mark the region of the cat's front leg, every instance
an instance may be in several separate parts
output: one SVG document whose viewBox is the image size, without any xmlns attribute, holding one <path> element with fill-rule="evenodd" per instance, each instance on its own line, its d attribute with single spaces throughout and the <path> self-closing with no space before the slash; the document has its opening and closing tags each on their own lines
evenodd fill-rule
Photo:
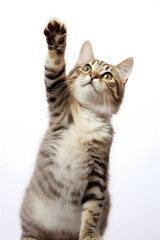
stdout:
<svg viewBox="0 0 160 240">
<path fill-rule="evenodd" d="M 55 108 L 60 106 L 63 101 L 61 100 L 64 99 L 63 93 L 66 88 L 66 84 L 65 57 L 64 59 L 66 44 L 66 33 L 67 31 L 65 25 L 62 23 L 57 19 L 51 19 L 48 24 L 44 30 L 44 35 L 45 33 L 48 48 L 48 52 L 45 64 L 45 77 L 46 93 L 50 111 L 53 112 Z"/>
<path fill-rule="evenodd" d="M 98 224 L 100 217 L 101 212 L 105 198 L 106 186 L 106 165 L 97 160 L 95 160 L 96 165 L 97 165 L 95 169 L 93 169 L 89 176 L 89 179 L 87 187 L 84 195 L 82 201 L 82 212 L 81 225 L 80 236 L 80 240 L 101 240 L 101 236 L 99 234 L 99 229 Z"/>
<path fill-rule="evenodd" d="M 80 240 L 101 240 L 101 237 L 99 236 L 98 229 L 98 222 L 100 215 L 101 209 L 102 207 L 103 197 L 98 198 L 93 194 L 92 193 L 89 197 L 94 199 L 87 202 L 83 207 L 81 227 L 80 236 Z"/>
</svg>

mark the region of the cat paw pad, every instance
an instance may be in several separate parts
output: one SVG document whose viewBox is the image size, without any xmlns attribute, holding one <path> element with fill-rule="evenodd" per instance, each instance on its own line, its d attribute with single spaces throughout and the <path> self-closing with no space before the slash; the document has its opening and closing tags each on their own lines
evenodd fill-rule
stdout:
<svg viewBox="0 0 160 240">
<path fill-rule="evenodd" d="M 65 25 L 57 19 L 53 18 L 55 19 L 51 19 L 44 30 L 44 35 L 46 36 L 46 40 L 48 44 L 48 48 L 51 50 L 56 49 L 58 51 L 59 51 L 63 52 L 65 48 L 66 44 L 66 36 L 67 30 Z"/>
</svg>

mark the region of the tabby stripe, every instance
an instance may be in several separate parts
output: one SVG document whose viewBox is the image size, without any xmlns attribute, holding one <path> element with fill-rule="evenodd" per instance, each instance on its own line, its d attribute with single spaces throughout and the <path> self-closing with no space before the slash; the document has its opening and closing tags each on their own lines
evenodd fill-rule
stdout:
<svg viewBox="0 0 160 240">
<path fill-rule="evenodd" d="M 95 155 L 91 155 L 91 157 L 94 159 L 100 160 L 100 157 L 99 157 Z M 93 142 L 94 144 L 94 139 Z M 92 151 L 93 151 L 93 150 L 92 149 Z"/>
<path fill-rule="evenodd" d="M 48 198 L 53 199 L 53 195 L 58 197 L 62 196 L 54 189 L 53 188 L 49 182 L 49 179 L 47 175 L 46 177 L 46 174 L 42 172 L 41 173 L 42 179 L 40 179 L 39 174 L 36 182 L 35 180 L 35 182 L 38 186 L 36 187 L 40 187 L 39 188 Z M 47 184 L 45 185 L 44 183 L 46 182 Z"/>
<path fill-rule="evenodd" d="M 39 190 L 39 185 L 38 187 L 36 181 L 32 182 L 31 183 L 31 190 L 37 195 L 39 191 L 36 190 Z M 40 190 L 41 192 L 41 189 Z"/>
<path fill-rule="evenodd" d="M 89 210 L 88 211 L 90 214 L 91 212 L 92 218 L 94 223 L 97 224 L 100 214 L 101 213 L 94 213 L 93 211 Z"/>
<path fill-rule="evenodd" d="M 58 94 L 60 96 L 59 99 L 58 98 L 56 105 L 55 103 L 55 108 L 60 106 L 66 99 L 68 96 L 69 95 L 65 94 L 64 95 L 63 97 L 63 91 L 65 93 L 66 87 L 66 85 L 62 85 L 62 86 Z"/>
<path fill-rule="evenodd" d="M 96 160 L 94 160 L 95 163 L 99 165 L 99 166 L 105 170 L 106 170 L 106 168 L 105 164 L 102 163 Z"/>
<path fill-rule="evenodd" d="M 48 49 L 51 50 L 55 49 L 54 48 L 48 45 Z M 47 40 L 47 42 L 48 42 L 48 41 Z"/>
<path fill-rule="evenodd" d="M 65 91 L 67 87 L 67 85 L 65 83 L 61 88 L 58 94 L 60 97 L 58 98 L 62 99 L 66 99 L 66 95 L 67 96 L 69 95 L 65 94 L 65 97 L 61 95 L 65 92 L 66 93 Z"/>
<path fill-rule="evenodd" d="M 109 87 L 107 83 L 108 90 L 109 89 L 110 90 L 115 101 L 117 101 L 119 99 L 119 95 L 117 99 L 117 95 L 116 97 L 115 94 L 113 90 L 111 90 L 113 89 Z"/>
<path fill-rule="evenodd" d="M 66 89 L 66 84 L 64 87 L 64 85 L 60 87 L 62 88 L 58 90 L 60 90 L 57 95 L 59 95 L 57 99 L 54 97 L 48 97 L 48 99 L 47 99 L 49 103 L 55 103 L 49 107 L 54 110 L 55 109 L 61 105 L 66 99 L 68 97 L 67 94 L 64 94 L 63 96 L 63 92 L 65 93 L 64 89 L 65 91 Z M 61 111 L 59 115 L 63 112 Z"/>
<path fill-rule="evenodd" d="M 47 73 L 49 74 L 45 73 L 45 77 L 46 77 L 51 80 L 53 80 L 61 76 L 65 71 L 65 65 L 56 75 L 52 73 Z"/>
<path fill-rule="evenodd" d="M 70 112 L 69 111 L 68 118 L 68 124 L 72 124 L 74 122 L 72 113 Z"/>
<path fill-rule="evenodd" d="M 117 95 L 119 96 L 120 91 L 119 90 L 119 85 L 117 80 L 115 79 L 117 87 Z"/>
<path fill-rule="evenodd" d="M 95 187 L 99 187 L 102 193 L 103 192 L 106 190 L 106 186 L 101 185 L 98 181 L 91 181 L 93 182 L 89 182 L 87 186 L 87 190 L 88 189 Z"/>
<path fill-rule="evenodd" d="M 49 198 L 52 199 L 46 188 L 44 187 L 43 183 L 39 178 L 36 182 L 36 184 L 37 184 L 39 188 L 43 193 L 44 194 Z"/>
<path fill-rule="evenodd" d="M 48 101 L 53 103 L 54 102 L 56 101 L 56 98 L 54 97 L 48 97 Z"/>
<path fill-rule="evenodd" d="M 99 219 L 99 217 L 95 218 L 97 217 L 93 217 L 93 220 L 96 225 Z"/>
<path fill-rule="evenodd" d="M 92 224 L 93 223 L 89 223 L 88 222 L 87 227 L 91 227 L 91 229 L 94 228 L 98 227 Z M 89 230 L 89 229 L 88 228 L 88 230 Z"/>
<path fill-rule="evenodd" d="M 106 176 L 99 173 L 94 170 L 92 170 L 92 172 L 88 175 L 91 176 L 96 176 L 104 180 L 105 182 L 106 180 Z"/>
<path fill-rule="evenodd" d="M 59 103 L 59 102 L 63 102 L 63 100 L 66 100 L 67 97 L 68 97 L 68 94 L 67 91 L 66 91 L 67 85 L 65 84 L 62 85 L 61 89 L 60 89 L 58 94 L 59 95 L 59 102 L 58 102 Z M 65 93 L 65 94 L 64 93 Z M 63 94 L 64 94 L 64 95 Z"/>
<path fill-rule="evenodd" d="M 23 234 L 21 240 L 38 240 L 38 239 L 33 237 L 33 233 L 38 232 L 36 233 L 40 232 L 44 234 L 43 235 L 46 233 L 42 230 L 42 228 L 40 229 L 38 225 L 33 223 L 34 222 L 30 220 L 30 217 L 24 209 L 24 213 L 25 217 L 27 216 L 28 220 L 25 218 L 24 217 L 24 216 L 21 216 L 22 224 L 22 230 L 23 228 L 24 232 L 27 232 L 27 236 L 26 233 L 24 236 Z"/>
<path fill-rule="evenodd" d="M 57 181 L 54 176 L 53 173 L 50 172 L 48 173 L 50 177 L 52 182 L 55 182 L 53 183 L 57 185 L 62 188 L 65 186 L 61 183 L 62 182 Z"/>
<path fill-rule="evenodd" d="M 21 216 L 22 224 L 22 228 L 24 231 L 28 231 L 31 232 L 35 230 L 35 229 L 38 230 L 38 229 L 37 225 L 34 225 L 30 220 L 29 222 L 26 218 L 22 217 Z"/>
<path fill-rule="evenodd" d="M 102 146 L 103 143 L 104 145 L 104 143 L 95 139 L 93 139 L 93 142 L 94 144 Z M 101 159 L 99 157 L 95 156 L 96 158 Z"/>
<path fill-rule="evenodd" d="M 93 213 L 93 215 L 94 217 L 99 216 L 100 216 L 100 213 Z"/>
<path fill-rule="evenodd" d="M 59 193 L 49 184 L 49 188 L 53 195 L 59 197 L 62 195 Z"/>
<path fill-rule="evenodd" d="M 89 214 L 90 212 L 93 218 L 93 220 L 96 224 L 98 220 L 100 215 L 100 212 L 96 213 L 95 214 L 92 210 L 88 210 Z"/>
<path fill-rule="evenodd" d="M 53 90 L 58 88 L 59 87 L 63 84 L 64 84 L 65 80 L 66 79 L 62 78 L 58 80 L 57 81 L 52 83 L 51 86 L 47 87 L 46 88 L 48 92 L 52 92 Z"/>
<path fill-rule="evenodd" d="M 106 69 L 106 71 L 111 67 L 109 66 L 107 66 Z"/>
<path fill-rule="evenodd" d="M 95 59 L 92 63 L 92 66 L 96 61 Z"/>
<path fill-rule="evenodd" d="M 61 115 L 61 113 L 60 112 L 56 112 L 51 116 L 56 117 Z"/>
<path fill-rule="evenodd" d="M 42 171 L 41 173 L 43 178 L 46 182 L 47 183 L 47 187 L 48 187 L 50 192 L 55 196 L 61 197 L 60 196 L 62 195 L 56 191 L 51 184 L 50 181 L 51 180 L 47 172 L 47 175 L 46 173 Z"/>
<path fill-rule="evenodd" d="M 53 129 L 53 133 L 54 132 L 61 130 L 64 130 L 68 128 L 63 126 L 61 126 L 61 125 Z"/>
<path fill-rule="evenodd" d="M 95 234 L 95 230 L 93 229 L 87 229 L 87 231 L 88 235 L 92 235 Z"/>
<path fill-rule="evenodd" d="M 51 157 L 50 156 L 50 154 L 45 151 L 41 149 L 39 153 L 42 157 L 47 158 Z"/>
<path fill-rule="evenodd" d="M 46 174 L 42 168 L 41 170 L 39 166 L 38 168 L 44 179 L 47 183 L 51 183 L 50 182 L 59 186 L 60 187 L 64 187 L 64 185 L 60 182 L 55 179 L 55 177 L 52 172 L 48 171 L 47 174 Z"/>
<path fill-rule="evenodd" d="M 104 197 L 100 198 L 96 197 L 98 196 L 94 194 L 90 194 L 86 196 L 82 199 L 81 204 L 84 204 L 85 202 L 93 200 L 100 201 L 104 200 Z"/>
</svg>

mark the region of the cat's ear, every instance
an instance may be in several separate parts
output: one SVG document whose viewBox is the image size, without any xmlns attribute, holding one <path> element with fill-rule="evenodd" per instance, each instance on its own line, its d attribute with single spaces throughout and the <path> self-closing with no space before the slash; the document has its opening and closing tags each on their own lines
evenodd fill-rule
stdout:
<svg viewBox="0 0 160 240">
<path fill-rule="evenodd" d="M 120 75 L 121 79 L 124 85 L 126 83 L 132 70 L 133 64 L 133 58 L 129 58 L 125 60 L 116 66 Z"/>
<path fill-rule="evenodd" d="M 93 60 L 94 58 L 93 50 L 92 47 L 91 43 L 87 40 L 83 45 L 80 51 L 78 60 L 76 64 L 81 64 L 90 60 Z"/>
</svg>

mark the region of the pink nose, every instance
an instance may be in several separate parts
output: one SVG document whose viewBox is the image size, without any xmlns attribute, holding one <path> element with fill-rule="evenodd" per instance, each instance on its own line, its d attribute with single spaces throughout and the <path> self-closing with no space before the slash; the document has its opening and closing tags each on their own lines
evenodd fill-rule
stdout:
<svg viewBox="0 0 160 240">
<path fill-rule="evenodd" d="M 92 81 L 95 77 L 96 78 L 98 77 L 94 74 L 90 74 L 91 79 Z"/>
</svg>

